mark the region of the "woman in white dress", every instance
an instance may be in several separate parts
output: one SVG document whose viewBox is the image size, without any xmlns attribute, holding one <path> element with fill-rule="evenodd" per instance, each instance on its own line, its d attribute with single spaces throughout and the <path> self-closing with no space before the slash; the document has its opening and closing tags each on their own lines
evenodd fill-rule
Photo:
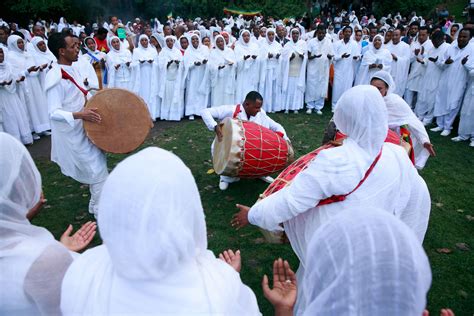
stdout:
<svg viewBox="0 0 474 316">
<path fill-rule="evenodd" d="M 238 41 L 236 42 L 234 50 L 237 62 L 236 77 L 236 86 L 235 99 L 234 103 L 237 104 L 243 102 L 248 92 L 258 90 L 259 77 L 260 69 L 259 71 L 260 62 L 258 58 L 259 53 L 259 49 L 258 45 L 250 41 L 251 36 L 249 30 L 243 30 L 240 34 Z"/>
<path fill-rule="evenodd" d="M 161 83 L 159 87 L 159 95 L 161 99 L 161 103 L 160 118 L 164 120 L 170 120 L 179 121 L 184 115 L 184 103 L 181 85 L 182 84 L 183 62 L 183 57 L 181 52 L 175 45 L 176 38 L 173 36 L 165 36 L 165 45 L 159 55 L 159 67 L 161 78 Z"/>
<path fill-rule="evenodd" d="M 355 84 L 353 85 L 363 85 L 370 84 L 370 80 L 373 75 L 380 70 L 390 72 L 391 63 L 393 58 L 391 54 L 387 49 L 383 47 L 383 35 L 376 35 L 373 40 L 373 44 L 367 51 L 364 55 L 356 77 Z"/>
<path fill-rule="evenodd" d="M 206 108 L 209 101 L 208 98 L 208 92 L 200 90 L 201 83 L 204 77 L 209 57 L 209 49 L 201 44 L 199 35 L 193 34 L 191 37 L 191 44 L 184 54 L 184 70 L 183 81 L 184 79 L 183 87 L 185 87 L 185 115 L 190 117 L 188 119 L 193 120 L 195 115 L 199 115 L 202 109 Z"/>
<path fill-rule="evenodd" d="M 280 43 L 275 40 L 275 29 L 267 28 L 265 40 L 261 44 L 259 57 L 260 61 L 260 78 L 258 91 L 262 94 L 264 100 L 263 105 L 264 110 L 269 113 L 277 112 L 283 110 L 284 102 L 281 95 L 281 62 L 282 58 L 280 58 L 283 49 Z"/>
<path fill-rule="evenodd" d="M 86 251 L 70 266 L 63 281 L 61 297 L 61 310 L 64 315 L 107 315 L 126 314 L 144 315 L 148 314 L 177 315 L 260 315 L 254 293 L 242 283 L 238 273 L 230 265 L 218 259 L 207 248 L 207 238 L 204 214 L 197 187 L 191 172 L 177 156 L 162 149 L 149 147 L 122 161 L 111 173 L 102 192 L 98 222 L 104 244 Z"/>
<path fill-rule="evenodd" d="M 159 110 L 156 105 L 156 100 L 158 92 L 157 79 L 157 73 L 156 69 L 157 65 L 158 55 L 154 47 L 149 44 L 149 40 L 147 35 L 143 34 L 139 36 L 138 46 L 133 51 L 133 62 L 136 69 L 135 83 L 134 92 L 143 98 L 148 107 L 152 119 L 154 120 L 159 117 Z"/>
<path fill-rule="evenodd" d="M 109 40 L 109 47 L 110 49 L 106 57 L 106 65 L 108 69 L 108 88 L 120 88 L 132 91 L 133 89 L 134 77 L 135 73 L 134 70 L 134 66 L 132 62 L 132 55 L 130 51 L 122 46 L 120 40 L 117 36 L 112 36 Z"/>
</svg>

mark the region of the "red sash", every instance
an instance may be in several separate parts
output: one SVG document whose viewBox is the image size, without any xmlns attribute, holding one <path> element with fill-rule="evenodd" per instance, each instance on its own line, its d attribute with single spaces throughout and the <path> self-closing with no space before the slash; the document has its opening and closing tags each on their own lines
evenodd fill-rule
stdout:
<svg viewBox="0 0 474 316">
<path fill-rule="evenodd" d="M 84 95 L 85 97 L 88 93 L 88 91 L 80 86 L 69 73 L 68 73 L 63 69 L 61 67 L 61 71 L 62 79 L 65 79 L 71 81 Z"/>
<path fill-rule="evenodd" d="M 414 149 L 411 137 L 411 134 L 407 127 L 407 125 L 402 125 L 404 126 L 400 126 L 400 130 L 401 138 L 409 144 L 411 148 L 409 155 L 410 159 L 411 160 L 413 164 L 415 164 L 415 160 Z"/>
<path fill-rule="evenodd" d="M 359 183 L 353 190 L 346 194 L 340 195 L 334 195 L 328 198 L 321 200 L 320 201 L 317 206 L 321 206 L 331 204 L 336 202 L 340 202 L 345 200 L 347 196 L 351 194 L 355 191 L 363 184 L 370 174 L 374 168 L 378 161 L 382 153 L 382 151 L 380 151 L 371 165 L 360 182 Z"/>
<path fill-rule="evenodd" d="M 233 114 L 232 118 L 235 118 L 233 119 L 237 118 L 238 114 L 241 112 L 241 108 L 240 104 L 237 104 L 236 108 Z"/>
</svg>

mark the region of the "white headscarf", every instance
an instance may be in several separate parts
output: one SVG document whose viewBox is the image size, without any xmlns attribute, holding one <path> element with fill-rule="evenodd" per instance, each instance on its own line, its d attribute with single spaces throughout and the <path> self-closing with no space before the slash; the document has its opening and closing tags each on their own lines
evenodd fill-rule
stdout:
<svg viewBox="0 0 474 316">
<path fill-rule="evenodd" d="M 0 132 L 0 255 L 0 283 L 2 284 L 0 314 L 19 313 L 38 313 L 40 306 L 49 309 L 55 306 L 48 306 L 42 301 L 47 300 L 46 292 L 44 298 L 36 297 L 32 300 L 25 294 L 25 279 L 32 265 L 48 246 L 58 244 L 46 229 L 32 225 L 26 217 L 28 212 L 39 202 L 41 191 L 41 176 L 29 153 L 23 145 L 11 135 Z M 53 278 L 55 273 L 60 273 L 60 271 L 54 271 L 55 266 L 49 262 L 51 270 L 50 275 L 43 275 L 42 279 Z M 58 289 L 49 288 L 44 291 L 50 291 L 50 297 L 55 292 L 59 294 Z M 57 309 L 59 303 L 59 295 L 55 301 Z M 42 269 L 43 273 L 48 270 Z M 39 277 L 35 275 L 30 277 Z"/>
<path fill-rule="evenodd" d="M 8 58 L 8 50 L 4 47 L 0 47 L 0 48 L 3 52 L 4 56 L 4 60 L 1 64 L 0 62 L 0 82 L 14 80 L 13 75 L 12 73 L 10 64 L 7 62 Z"/>
<path fill-rule="evenodd" d="M 57 61 L 56 57 L 55 57 L 46 45 L 46 52 L 42 52 L 38 47 L 37 45 L 44 40 L 43 38 L 36 36 L 34 38 L 33 36 L 31 43 L 34 49 L 31 53 L 34 59 L 37 66 Z"/>
<path fill-rule="evenodd" d="M 266 38 L 264 42 L 262 42 L 261 47 L 261 55 L 263 58 L 267 56 L 269 52 L 270 53 L 274 55 L 281 53 L 281 52 L 283 48 L 281 44 L 275 40 L 274 36 L 274 40 L 270 42 L 268 35 L 271 31 L 272 32 L 276 35 L 276 31 L 272 28 L 268 28 L 266 32 Z"/>
<path fill-rule="evenodd" d="M 127 49 L 125 49 L 120 43 L 120 47 L 117 51 L 112 45 L 112 41 L 115 39 L 121 40 L 116 36 L 113 36 L 109 38 L 108 42 L 108 46 L 110 49 L 108 53 L 107 54 L 107 58 L 115 64 L 121 64 L 125 63 L 130 62 L 132 61 L 132 57 L 131 52 Z"/>
<path fill-rule="evenodd" d="M 244 33 L 248 33 L 250 36 L 250 31 L 246 30 L 242 30 L 242 31 L 238 40 L 236 43 L 234 50 L 235 54 L 238 59 L 242 59 L 243 57 L 247 55 L 251 55 L 258 56 L 259 54 L 259 49 L 258 45 L 250 40 L 250 37 L 248 43 L 245 43 L 243 36 Z"/>
<path fill-rule="evenodd" d="M 299 28 L 292 28 L 290 32 L 290 40 L 285 44 L 284 48 L 284 52 L 285 52 L 290 55 L 294 52 L 298 54 L 302 54 L 306 53 L 307 49 L 306 41 L 300 40 L 301 36 L 301 33 Z M 292 32 L 297 31 L 299 35 L 297 42 L 295 43 L 292 38 Z"/>
<path fill-rule="evenodd" d="M 172 39 L 174 43 L 175 41 L 176 43 L 176 37 L 170 35 L 165 37 L 165 43 L 160 54 L 160 60 L 162 60 L 166 62 L 173 60 L 180 60 L 180 62 L 183 58 L 183 56 L 181 52 L 174 44 L 172 48 L 169 48 L 166 42 L 168 39 Z"/>
<path fill-rule="evenodd" d="M 104 245 L 87 251 L 70 267 L 64 279 L 61 308 L 64 314 L 160 314 L 164 315 L 215 314 L 229 314 L 254 315 L 258 313 L 255 296 L 248 288 L 243 286 L 237 273 L 222 261 L 218 261 L 207 248 L 206 226 L 198 189 L 191 172 L 177 156 L 162 149 L 149 147 L 119 163 L 107 179 L 102 191 L 98 223 Z"/>
<path fill-rule="evenodd" d="M 196 34 L 192 34 L 190 38 L 190 42 L 189 46 L 184 55 L 184 65 L 188 68 L 196 62 L 202 62 L 203 60 L 208 58 L 209 54 L 209 50 L 201 44 L 200 36 Z M 193 37 L 197 38 L 199 42 L 198 48 L 194 48 L 192 44 L 192 39 Z"/>
<path fill-rule="evenodd" d="M 156 49 L 155 49 L 149 42 L 147 47 L 145 48 L 141 43 L 141 39 L 145 38 L 149 40 L 148 36 L 145 34 L 141 34 L 138 41 L 138 45 L 133 51 L 133 60 L 136 61 L 141 61 L 156 60 L 158 56 Z"/>
<path fill-rule="evenodd" d="M 431 282 L 431 272 L 428 259 L 419 241 L 409 227 L 388 212 L 378 209 L 351 209 L 333 218 L 317 230 L 312 238 L 307 251 L 313 255 L 307 256 L 306 270 L 302 284 L 308 305 L 303 315 L 421 315 L 426 305 L 426 298 Z"/>
<path fill-rule="evenodd" d="M 221 49 L 217 47 L 217 43 L 213 51 L 214 51 L 213 58 L 210 62 L 211 63 L 217 66 L 222 65 L 229 63 L 235 63 L 235 55 L 233 51 L 227 46 L 226 46 L 224 37 L 221 35 L 219 35 L 215 37 L 216 44 L 219 38 L 221 38 L 224 42 L 224 48 L 222 51 Z"/>
<path fill-rule="evenodd" d="M 384 101 L 380 93 L 375 87 L 366 85 L 361 85 L 352 88 L 346 91 L 337 102 L 334 117 L 334 121 L 338 129 L 347 136 L 347 138 L 356 142 L 358 146 L 364 150 L 371 158 L 372 162 L 380 151 L 387 135 L 388 127 L 387 116 L 387 112 Z"/>
<path fill-rule="evenodd" d="M 389 128 L 396 129 L 406 124 L 412 134 L 412 140 L 415 153 L 415 166 L 420 169 L 424 167 L 430 153 L 424 148 L 423 144 L 430 141 L 428 134 L 423 124 L 416 116 L 408 104 L 401 97 L 394 93 L 390 92 L 394 90 L 394 81 L 391 75 L 386 71 L 380 70 L 372 76 L 371 80 L 375 78 L 384 81 L 388 87 L 387 93 L 384 99 L 388 115 L 388 122 Z"/>
<path fill-rule="evenodd" d="M 20 36 L 16 35 L 10 35 L 7 41 L 9 52 L 8 56 L 9 58 L 9 62 L 12 66 L 12 70 L 16 76 L 22 76 L 27 69 L 35 65 L 33 57 L 25 50 L 21 50 L 18 46 L 18 40 L 23 40 L 26 48 L 26 43 Z"/>
</svg>

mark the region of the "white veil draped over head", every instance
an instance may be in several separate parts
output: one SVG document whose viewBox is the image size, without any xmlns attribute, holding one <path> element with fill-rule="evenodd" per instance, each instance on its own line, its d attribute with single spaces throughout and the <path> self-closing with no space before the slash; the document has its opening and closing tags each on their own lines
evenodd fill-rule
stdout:
<svg viewBox="0 0 474 316">
<path fill-rule="evenodd" d="M 319 228 L 315 233 L 308 246 L 308 253 L 319 254 L 307 257 L 306 270 L 302 285 L 308 304 L 304 315 L 421 315 L 426 306 L 426 298 L 431 282 L 431 272 L 428 259 L 418 239 L 408 226 L 386 211 L 379 209 L 356 208 L 341 213 Z"/>
<path fill-rule="evenodd" d="M 219 260 L 208 250 L 205 220 L 198 189 L 191 172 L 179 158 L 166 150 L 149 147 L 121 162 L 108 177 L 103 189 L 100 202 L 98 224 L 104 244 L 86 252 L 71 266 L 64 280 L 61 308 L 64 314 L 144 314 L 153 313 L 178 315 L 223 313 L 258 314 L 255 295 L 241 283 L 239 276 L 230 266 Z"/>
</svg>

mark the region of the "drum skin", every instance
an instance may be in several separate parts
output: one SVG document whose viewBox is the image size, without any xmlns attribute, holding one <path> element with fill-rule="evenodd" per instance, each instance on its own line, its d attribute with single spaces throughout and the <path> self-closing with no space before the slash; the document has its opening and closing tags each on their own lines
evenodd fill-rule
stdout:
<svg viewBox="0 0 474 316">
<path fill-rule="evenodd" d="M 128 153 L 139 147 L 144 141 L 153 125 L 146 105 L 140 97 L 129 91 L 122 89 L 113 88 L 102 90 L 95 94 L 87 103 L 85 109 L 96 108 L 101 117 L 101 123 L 96 123 L 83 121 L 85 131 L 88 137 L 96 146 L 105 151 L 111 153 Z"/>
<path fill-rule="evenodd" d="M 230 118 L 226 118 L 222 124 L 223 139 L 220 143 L 216 138 L 214 142 L 213 157 L 213 161 L 214 169 L 217 174 L 228 176 L 244 178 L 256 178 L 269 175 L 283 169 L 293 158 L 293 150 L 291 144 L 284 140 L 281 135 L 253 122 Z"/>
</svg>

